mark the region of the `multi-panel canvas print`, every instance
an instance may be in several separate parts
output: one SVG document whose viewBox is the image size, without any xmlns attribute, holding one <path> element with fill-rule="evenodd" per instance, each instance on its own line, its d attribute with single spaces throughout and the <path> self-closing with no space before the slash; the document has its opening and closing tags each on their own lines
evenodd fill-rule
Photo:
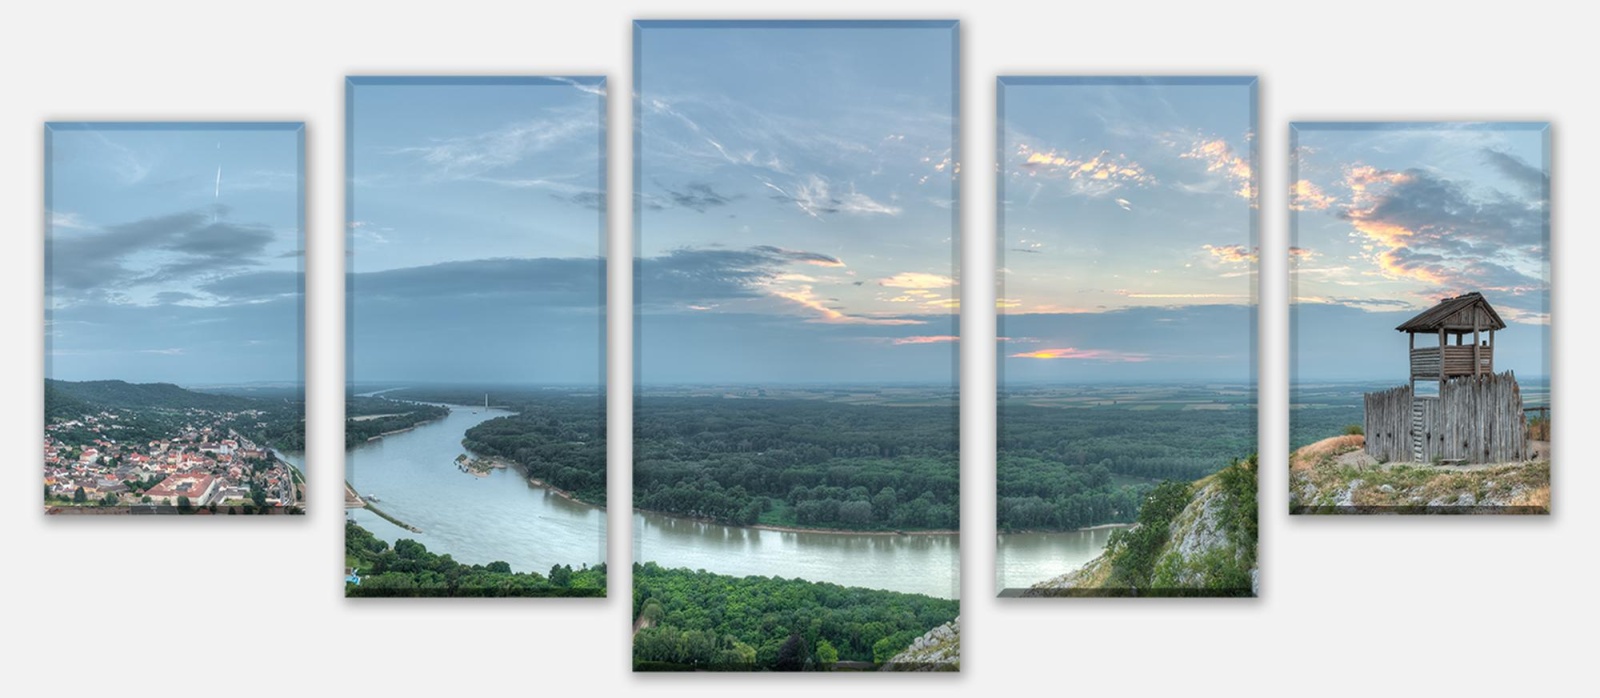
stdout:
<svg viewBox="0 0 1600 698">
<path fill-rule="evenodd" d="M 1289 485 L 1291 512 L 1303 514 L 1548 514 L 1550 505 L 1550 174 L 1550 132 L 1548 123 L 1325 122 L 1291 124 L 1292 318 Z"/>
<path fill-rule="evenodd" d="M 605 80 L 598 77 L 354 77 L 347 82 L 347 329 L 345 593 L 351 597 L 604 596 L 606 588 L 605 312 Z"/>
<path fill-rule="evenodd" d="M 1003 77 L 999 79 L 998 330 L 997 586 L 1003 596 L 1254 596 L 1257 586 L 1255 331 L 1257 176 L 1256 80 L 1248 77 Z"/>
<path fill-rule="evenodd" d="M 633 664 L 636 670 L 779 670 L 957 669 L 959 662 L 957 188 L 957 22 L 645 22 L 635 24 L 635 308 Z"/>
<path fill-rule="evenodd" d="M 47 514 L 142 514 L 221 515 L 302 514 L 305 500 L 303 353 L 303 212 L 304 126 L 300 123 L 77 122 L 45 125 L 45 266 L 44 506 Z"/>
</svg>

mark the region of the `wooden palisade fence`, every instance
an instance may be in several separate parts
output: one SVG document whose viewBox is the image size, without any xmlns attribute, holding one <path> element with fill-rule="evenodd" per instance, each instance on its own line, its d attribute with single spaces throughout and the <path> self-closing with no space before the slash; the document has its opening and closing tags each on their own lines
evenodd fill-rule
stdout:
<svg viewBox="0 0 1600 698">
<path fill-rule="evenodd" d="M 1522 461 L 1527 458 L 1527 429 L 1519 387 L 1512 372 L 1452 378 L 1445 381 L 1438 397 L 1415 397 L 1410 386 L 1400 386 L 1389 390 L 1364 394 L 1366 453 L 1382 462 L 1413 462 L 1456 461 L 1473 463 Z"/>
</svg>

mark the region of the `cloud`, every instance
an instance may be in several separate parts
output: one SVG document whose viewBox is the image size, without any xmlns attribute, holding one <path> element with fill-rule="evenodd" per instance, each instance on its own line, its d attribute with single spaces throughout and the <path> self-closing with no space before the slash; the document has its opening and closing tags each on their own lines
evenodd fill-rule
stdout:
<svg viewBox="0 0 1600 698">
<path fill-rule="evenodd" d="M 1132 207 L 1131 202 L 1126 199 L 1118 198 L 1114 200 L 1116 204 L 1124 210 L 1128 211 L 1132 211 Z"/>
<path fill-rule="evenodd" d="M 914 345 L 958 342 L 960 337 L 951 335 L 935 335 L 933 336 L 912 336 L 895 338 L 890 342 L 894 345 Z"/>
<path fill-rule="evenodd" d="M 1093 349 L 1079 349 L 1072 347 L 1064 348 L 1051 348 L 1011 354 L 1009 358 L 1019 358 L 1053 360 L 1059 360 L 1063 359 L 1134 363 L 1148 361 L 1150 357 L 1140 354 L 1128 354 L 1109 350 Z"/>
<path fill-rule="evenodd" d="M 47 250 L 53 296 L 66 299 L 97 297 L 155 283 L 193 281 L 213 278 L 261 264 L 265 249 L 278 236 L 266 226 L 212 220 L 212 216 L 198 211 L 188 211 L 110 226 L 96 233 L 66 237 L 52 236 Z"/>
<path fill-rule="evenodd" d="M 702 182 L 689 183 L 682 191 L 676 191 L 658 184 L 666 194 L 668 199 L 673 205 L 703 213 L 711 208 L 724 206 L 741 197 L 735 196 L 731 197 L 717 192 L 711 184 Z"/>
<path fill-rule="evenodd" d="M 813 321 L 826 323 L 872 325 L 905 325 L 924 324 L 925 321 L 912 318 L 853 315 L 828 305 L 824 299 L 817 297 L 811 284 L 802 284 L 792 288 L 771 288 L 770 292 L 773 296 L 792 302 L 817 314 Z"/>
<path fill-rule="evenodd" d="M 553 193 L 549 195 L 554 199 L 598 211 L 604 210 L 606 205 L 606 197 L 604 193 L 592 191 L 583 191 L 569 195 L 565 195 Z"/>
<path fill-rule="evenodd" d="M 1343 185 L 1351 191 L 1356 206 L 1365 206 L 1370 204 L 1369 189 L 1391 185 L 1402 184 L 1409 180 L 1409 175 L 1404 172 L 1379 169 L 1370 165 L 1357 164 L 1344 167 Z"/>
<path fill-rule="evenodd" d="M 1208 251 L 1214 260 L 1226 264 L 1250 265 L 1257 260 L 1257 251 L 1246 247 L 1241 244 L 1235 244 L 1216 246 L 1206 244 L 1201 247 Z"/>
<path fill-rule="evenodd" d="M 458 303 L 468 299 L 491 303 L 514 297 L 537 301 L 552 307 L 597 307 L 602 300 L 604 261 L 596 258 L 491 258 L 448 262 L 421 266 L 353 274 L 350 278 L 350 291 L 359 303 L 393 300 L 407 302 L 453 299 Z M 270 277 L 263 272 L 218 281 L 219 290 L 242 296 L 257 288 L 266 292 L 287 287 L 285 276 Z"/>
<path fill-rule="evenodd" d="M 1128 298 L 1147 299 L 1175 299 L 1197 300 L 1201 299 L 1220 300 L 1244 299 L 1249 298 L 1248 294 L 1198 293 L 1138 293 L 1119 289 L 1118 294 Z"/>
<path fill-rule="evenodd" d="M 882 279 L 878 282 L 880 286 L 896 288 L 919 289 L 950 288 L 954 285 L 954 280 L 946 276 L 920 272 L 904 272 Z"/>
<path fill-rule="evenodd" d="M 841 260 L 835 257 L 819 253 L 793 250 L 767 245 L 758 245 L 750 249 L 785 258 L 793 261 L 825 267 L 844 267 L 845 265 Z"/>
<path fill-rule="evenodd" d="M 606 96 L 606 89 L 603 77 L 598 84 L 586 82 L 580 82 L 571 78 L 563 77 L 552 77 L 550 80 L 561 83 L 566 84 L 584 93 L 593 95 L 602 96 Z"/>
<path fill-rule="evenodd" d="M 1192 382 L 1201 381 L 1245 382 L 1253 379 L 1254 368 L 1250 360 L 1255 342 L 1252 307 L 1244 302 L 1174 305 L 1170 306 L 1144 306 L 1102 311 L 1085 311 L 1066 313 L 1008 313 L 1000 318 L 997 334 L 1017 338 L 1001 348 L 1006 359 L 1003 380 L 1008 384 L 1042 380 L 1051 382 L 1160 381 Z"/>
<path fill-rule="evenodd" d="M 1103 197 L 1127 186 L 1149 186 L 1157 183 L 1156 177 L 1147 172 L 1145 167 L 1124 155 L 1103 151 L 1093 155 L 1074 154 L 1065 150 L 1039 150 L 1022 144 L 1014 155 L 1021 160 L 1015 166 L 1017 171 L 1031 177 L 1043 177 L 1066 180 L 1070 193 L 1093 197 Z M 1117 199 L 1118 205 L 1126 209 L 1128 205 L 1126 199 Z"/>
<path fill-rule="evenodd" d="M 952 113 L 947 104 L 891 104 L 876 98 L 836 103 L 822 116 L 752 99 L 702 93 L 670 95 L 655 92 L 639 96 L 640 128 L 649 159 L 684 172 L 741 174 L 780 187 L 791 196 L 817 172 L 869 172 L 886 177 L 916 177 L 925 182 L 932 173 L 951 171 L 956 166 L 949 161 Z M 854 202 L 868 210 L 882 202 L 872 197 Z"/>
<path fill-rule="evenodd" d="M 1419 305 L 1430 304 L 1439 297 L 1472 290 L 1530 297 L 1525 309 L 1533 308 L 1533 295 L 1548 291 L 1548 284 L 1542 275 L 1547 208 L 1543 199 L 1513 196 L 1497 190 L 1475 191 L 1426 170 L 1384 171 L 1357 165 L 1348 169 L 1346 180 L 1357 194 L 1353 203 L 1336 213 L 1372 245 L 1366 256 L 1384 277 L 1421 283 L 1413 295 Z"/>
<path fill-rule="evenodd" d="M 927 324 L 925 320 L 897 315 L 848 313 L 837 306 L 838 299 L 819 297 L 812 284 L 814 280 L 808 277 L 784 274 L 779 276 L 776 283 L 770 284 L 767 290 L 775 297 L 790 301 L 817 314 L 809 321 L 833 324 L 890 326 Z M 934 305 L 936 301 L 922 304 Z"/>
<path fill-rule="evenodd" d="M 57 228 L 71 230 L 91 230 L 95 227 L 86 222 L 79 214 L 70 212 L 51 211 L 49 214 L 50 225 L 52 229 Z"/>
<path fill-rule="evenodd" d="M 597 118 L 593 112 L 584 112 L 516 122 L 477 134 L 436 140 L 426 145 L 389 148 L 386 153 L 401 155 L 413 155 L 428 166 L 430 174 L 444 178 L 469 178 L 514 165 L 533 155 L 544 152 L 571 141 L 594 140 L 599 127 Z"/>
<path fill-rule="evenodd" d="M 1235 186 L 1234 193 L 1241 198 L 1254 202 L 1256 198 L 1254 176 L 1251 164 L 1246 157 L 1239 155 L 1224 139 L 1215 138 L 1199 140 L 1192 144 L 1189 150 L 1179 157 L 1199 160 L 1206 165 L 1207 172 L 1219 172 Z"/>
<path fill-rule="evenodd" d="M 679 309 L 698 306 L 708 310 L 733 301 L 780 301 L 778 316 L 784 314 L 783 307 L 802 310 L 812 322 L 869 325 L 912 325 L 926 322 L 895 315 L 868 315 L 849 312 L 837 300 L 818 293 L 818 285 L 828 281 L 853 285 L 853 281 L 824 280 L 790 271 L 793 265 L 819 266 L 826 268 L 843 267 L 843 262 L 829 255 L 768 245 L 761 245 L 744 249 L 704 248 L 682 248 L 654 257 L 639 259 L 636 287 L 642 303 L 662 308 Z"/>
<path fill-rule="evenodd" d="M 303 273 L 287 271 L 258 271 L 232 275 L 201 284 L 197 288 L 226 302 L 252 302 L 298 296 L 303 288 Z"/>
<path fill-rule="evenodd" d="M 1412 308 L 1412 303 L 1403 299 L 1393 298 L 1328 297 L 1320 296 L 1300 296 L 1293 299 L 1297 303 L 1332 304 L 1378 311 L 1390 311 L 1399 308 Z"/>
<path fill-rule="evenodd" d="M 1527 197 L 1542 198 L 1546 195 L 1549 185 L 1549 174 L 1542 169 L 1534 167 L 1517 157 L 1503 151 L 1492 149 L 1484 149 L 1482 153 L 1486 161 L 1504 176 L 1521 187 Z"/>
<path fill-rule="evenodd" d="M 1337 202 L 1337 197 L 1327 194 L 1311 181 L 1301 179 L 1292 184 L 1290 209 L 1294 211 L 1319 210 L 1325 210 Z"/>
<path fill-rule="evenodd" d="M 1288 251 L 1291 259 L 1300 260 L 1310 260 L 1319 256 L 1318 253 L 1308 248 L 1291 246 Z"/>
<path fill-rule="evenodd" d="M 776 201 L 793 204 L 815 219 L 827 214 L 866 215 L 879 215 L 898 216 L 902 211 L 901 207 L 882 203 L 857 191 L 852 184 L 848 191 L 839 191 L 825 179 L 816 175 L 812 175 L 787 190 L 769 181 L 764 181 L 764 185 L 776 192 L 771 198 Z"/>
<path fill-rule="evenodd" d="M 201 297 L 191 293 L 179 291 L 165 291 L 155 294 L 154 299 L 157 304 L 175 304 L 184 302 L 197 301 L 202 300 Z"/>
<path fill-rule="evenodd" d="M 1509 322 L 1540 323 L 1548 322 L 1548 186 L 1546 173 L 1503 151 L 1475 147 L 1465 152 L 1478 154 L 1497 176 L 1470 178 L 1473 170 L 1446 172 L 1429 168 L 1385 169 L 1357 161 L 1343 165 L 1338 183 L 1348 194 L 1328 207 L 1328 215 L 1346 224 L 1356 251 L 1347 259 L 1358 262 L 1353 273 L 1342 257 L 1326 269 L 1295 269 L 1296 273 L 1316 272 L 1335 286 L 1311 289 L 1299 300 L 1340 304 L 1371 311 L 1398 307 L 1427 308 L 1442 298 L 1472 291 L 1483 292 Z M 1382 300 L 1358 301 L 1347 297 L 1350 286 L 1374 284 L 1383 283 Z"/>
<path fill-rule="evenodd" d="M 710 305 L 717 301 L 762 297 L 759 287 L 773 278 L 785 261 L 780 257 L 754 250 L 683 248 L 661 255 L 640 259 L 637 263 L 636 293 L 642 303 L 677 306 L 689 304 Z"/>
</svg>

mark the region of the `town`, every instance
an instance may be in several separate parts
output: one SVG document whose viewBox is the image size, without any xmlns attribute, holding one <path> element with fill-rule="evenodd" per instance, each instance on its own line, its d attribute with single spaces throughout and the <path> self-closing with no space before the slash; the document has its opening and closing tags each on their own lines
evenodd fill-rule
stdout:
<svg viewBox="0 0 1600 698">
<path fill-rule="evenodd" d="M 256 410 L 214 411 L 191 408 L 183 411 L 167 434 L 151 439 L 148 426 L 134 426 L 139 416 L 125 410 L 105 410 L 47 424 L 44 445 L 44 494 L 48 513 L 88 513 L 92 510 L 121 513 L 151 513 L 174 510 L 180 513 L 299 513 L 304 479 L 269 448 L 241 435 L 232 425 L 251 423 L 262 414 Z"/>
</svg>

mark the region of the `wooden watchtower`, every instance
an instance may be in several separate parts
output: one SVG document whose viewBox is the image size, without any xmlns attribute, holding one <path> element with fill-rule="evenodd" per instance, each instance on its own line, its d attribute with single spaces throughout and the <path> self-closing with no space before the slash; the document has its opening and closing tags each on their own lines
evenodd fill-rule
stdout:
<svg viewBox="0 0 1600 698">
<path fill-rule="evenodd" d="M 1395 328 L 1409 335 L 1409 384 L 1365 395 L 1364 429 L 1367 453 L 1380 461 L 1447 462 L 1508 462 L 1526 458 L 1526 429 L 1519 390 L 1513 373 L 1494 374 L 1494 334 L 1508 326 L 1480 293 L 1473 292 L 1443 300 Z M 1437 393 L 1417 395 L 1418 380 L 1437 383 Z"/>
<path fill-rule="evenodd" d="M 1493 374 L 1494 332 L 1506 329 L 1506 324 L 1479 292 L 1473 292 L 1445 299 L 1397 327 L 1397 331 L 1405 332 L 1409 335 L 1410 384 L 1414 392 L 1417 380 L 1436 380 L 1442 392 L 1446 380 L 1453 377 Z M 1473 336 L 1469 346 L 1463 342 L 1467 334 Z M 1424 346 L 1418 347 L 1418 335 L 1423 335 Z M 1433 337 L 1437 336 L 1437 344 L 1433 346 Z M 1487 341 L 1481 337 L 1487 331 Z M 1454 344 L 1448 341 L 1453 334 Z"/>
</svg>

